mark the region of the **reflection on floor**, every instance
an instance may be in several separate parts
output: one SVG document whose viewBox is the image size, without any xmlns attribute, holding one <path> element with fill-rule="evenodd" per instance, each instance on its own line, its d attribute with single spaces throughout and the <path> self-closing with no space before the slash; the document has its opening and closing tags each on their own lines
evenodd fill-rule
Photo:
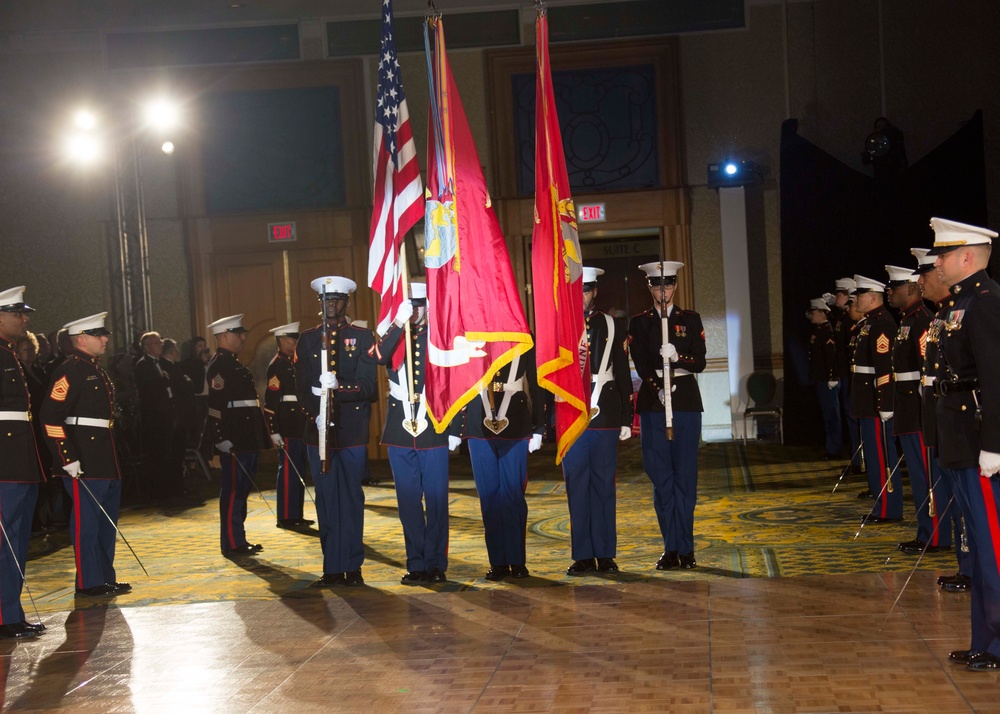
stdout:
<svg viewBox="0 0 1000 714">
<path fill-rule="evenodd" d="M 697 570 L 658 573 L 651 567 L 660 553 L 648 482 L 642 473 L 637 442 L 622 450 L 618 486 L 620 575 L 573 578 L 565 575 L 569 554 L 565 494 L 548 448 L 530 462 L 528 558 L 531 579 L 489 584 L 477 504 L 466 457 L 453 457 L 449 583 L 411 588 L 398 584 L 405 560 L 391 483 L 367 488 L 365 587 L 324 590 L 310 587 L 321 565 L 316 535 L 274 529 L 271 511 L 253 495 L 247 533 L 266 547 L 260 556 L 235 563 L 218 555 L 217 501 L 168 509 L 134 508 L 124 512 L 120 527 L 152 576 L 146 579 L 125 546 L 118 545 L 119 579 L 132 581 L 134 594 L 103 601 L 74 599 L 72 552 L 63 533 L 34 538 L 27 580 L 48 633 L 31 643 L 0 642 L 5 711 L 161 712 L 460 711 L 913 712 L 1000 711 L 998 675 L 971 673 L 946 661 L 948 651 L 968 647 L 969 596 L 943 593 L 933 584 L 936 574 L 955 572 L 954 553 L 928 554 L 910 576 L 916 559 L 894 549 L 916 533 L 909 501 L 909 523 L 857 528 L 870 502 L 854 498 L 861 484 L 849 476 L 831 496 L 840 471 L 836 464 L 812 461 L 807 450 L 759 444 L 712 444 L 701 449 L 701 480 L 696 525 Z M 259 483 L 265 489 L 270 472 L 263 466 Z"/>
</svg>

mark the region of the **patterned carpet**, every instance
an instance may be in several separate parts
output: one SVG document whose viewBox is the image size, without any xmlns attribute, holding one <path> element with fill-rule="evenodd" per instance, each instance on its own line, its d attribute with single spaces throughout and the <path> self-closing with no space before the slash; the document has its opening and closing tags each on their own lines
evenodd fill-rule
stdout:
<svg viewBox="0 0 1000 714">
<path fill-rule="evenodd" d="M 830 495 L 845 463 L 813 460 L 815 450 L 762 443 L 707 443 L 700 451 L 699 499 L 695 519 L 697 570 L 658 573 L 652 567 L 662 548 L 652 507 L 651 487 L 641 468 L 639 440 L 630 440 L 619 449 L 618 526 L 620 575 L 577 578 L 564 575 L 569 561 L 569 521 L 561 473 L 553 464 L 553 447 L 549 445 L 530 457 L 527 496 L 529 507 L 528 562 L 533 578 L 498 585 L 483 580 L 487 564 L 478 504 L 467 454 L 451 456 L 451 526 L 449 583 L 428 588 L 443 591 L 598 584 L 603 580 L 623 582 L 788 576 L 890 571 L 909 572 L 917 558 L 899 553 L 895 544 L 915 536 L 912 500 L 906 488 L 907 517 L 903 524 L 858 528 L 872 502 L 855 498 L 862 485 L 858 477 L 848 476 L 834 494 Z M 250 499 L 247 526 L 249 540 L 266 546 L 261 556 L 236 562 L 221 558 L 218 549 L 218 478 L 211 484 L 192 472 L 187 485 L 202 497 L 171 508 L 125 507 L 119 526 L 149 572 L 148 579 L 120 540 L 117 555 L 118 578 L 133 583 L 134 593 L 117 599 L 121 606 L 325 596 L 336 592 L 308 587 L 321 573 L 321 557 L 316 528 L 303 533 L 276 529 L 271 511 L 256 493 Z M 413 588 L 398 584 L 406 559 L 387 462 L 374 462 L 371 470 L 382 482 L 366 488 L 366 585 L 380 590 L 413 592 Z M 90 601 L 75 602 L 73 554 L 66 531 L 34 536 L 26 575 L 38 610 L 43 613 L 90 605 Z M 264 455 L 257 482 L 273 508 L 274 453 Z M 955 573 L 954 553 L 927 554 L 919 569 Z M 314 517 L 314 508 L 307 497 L 305 517 Z"/>
</svg>

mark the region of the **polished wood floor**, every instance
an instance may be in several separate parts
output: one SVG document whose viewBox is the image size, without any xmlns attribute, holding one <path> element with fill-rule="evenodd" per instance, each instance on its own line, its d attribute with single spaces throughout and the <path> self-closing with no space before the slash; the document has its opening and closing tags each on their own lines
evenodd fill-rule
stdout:
<svg viewBox="0 0 1000 714">
<path fill-rule="evenodd" d="M 732 557 L 714 537 L 705 544 L 706 563 L 693 572 L 653 571 L 657 543 L 631 537 L 633 521 L 652 521 L 648 482 L 625 475 L 619 481 L 621 540 L 629 540 L 619 576 L 567 578 L 568 546 L 563 529 L 550 527 L 559 503 L 559 480 L 538 479 L 529 485 L 531 578 L 496 584 L 484 581 L 484 547 L 474 536 L 471 482 L 453 478 L 453 536 L 468 553 L 454 562 L 445 586 L 403 587 L 398 582 L 402 543 L 391 541 L 391 488 L 369 489 L 370 558 L 364 587 L 328 590 L 309 587 L 317 565 L 315 538 L 274 530 L 270 514 L 258 501 L 248 521 L 249 530 L 268 537 L 266 551 L 250 563 L 232 563 L 215 554 L 216 503 L 172 513 L 134 510 L 124 514 L 121 526 L 153 572 L 144 579 L 123 546 L 118 553 L 120 575 L 133 581 L 135 593 L 105 601 L 73 600 L 67 548 L 34 546 L 28 576 L 47 633 L 31 642 L 0 641 L 4 711 L 136 712 L 563 712 L 1000 712 L 1000 675 L 973 673 L 947 662 L 947 653 L 968 646 L 968 595 L 942 593 L 933 582 L 938 573 L 955 571 L 946 557 L 912 570 L 913 558 L 894 570 L 884 567 L 890 541 L 908 534 L 908 528 L 861 537 L 870 571 L 789 577 L 759 577 L 719 564 L 752 560 L 751 551 L 771 549 L 781 561 L 782 539 L 805 529 L 821 540 L 822 528 L 785 521 L 766 541 L 760 521 L 741 517 L 740 495 L 727 485 L 705 483 L 699 517 L 731 523 Z M 769 489 L 774 501 L 829 509 L 830 473 L 819 474 L 811 497 L 801 475 L 820 467 L 757 450 L 732 468 L 757 478 L 754 493 Z M 818 553 L 833 553 L 832 539 L 841 539 L 851 560 L 858 560 L 854 516 L 823 526 L 832 533 Z M 840 508 L 861 508 L 853 490 L 840 494 Z M 793 478 L 767 480 L 778 462 Z M 707 482 L 715 471 L 706 463 Z"/>
</svg>

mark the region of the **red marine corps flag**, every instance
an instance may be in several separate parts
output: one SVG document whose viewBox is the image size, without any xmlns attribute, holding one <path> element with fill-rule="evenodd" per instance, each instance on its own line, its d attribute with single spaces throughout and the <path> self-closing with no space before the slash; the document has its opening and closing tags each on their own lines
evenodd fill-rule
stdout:
<svg viewBox="0 0 1000 714">
<path fill-rule="evenodd" d="M 425 45 L 427 50 L 430 91 L 427 188 L 425 210 L 425 255 L 429 329 L 428 362 L 426 378 L 427 412 L 437 432 L 442 433 L 458 411 L 479 393 L 480 386 L 500 368 L 531 349 L 532 340 L 521 304 L 503 234 L 491 204 L 481 166 L 445 52 L 444 32 L 440 16 L 433 16 L 425 23 Z M 429 33 L 433 34 L 433 53 Z"/>
<path fill-rule="evenodd" d="M 370 229 L 369 286 L 381 295 L 377 332 L 384 334 L 403 300 L 400 248 L 406 233 L 423 215 L 423 191 L 412 132 L 402 84 L 400 65 L 397 60 L 393 31 L 392 0 L 383 0 L 381 51 L 379 57 L 377 97 L 374 131 L 374 176 L 373 209 Z M 398 369 L 404 352 L 402 340 L 393 359 L 393 367 Z"/>
<path fill-rule="evenodd" d="M 557 442 L 556 463 L 560 461 L 589 423 L 590 373 L 584 330 L 581 256 L 574 205 L 572 200 L 551 80 L 548 46 L 547 18 L 544 8 L 539 7 L 536 22 L 536 44 L 537 78 L 536 82 L 535 209 L 532 251 L 534 309 L 535 313 L 537 374 L 539 386 L 555 394 L 555 422 Z"/>
</svg>

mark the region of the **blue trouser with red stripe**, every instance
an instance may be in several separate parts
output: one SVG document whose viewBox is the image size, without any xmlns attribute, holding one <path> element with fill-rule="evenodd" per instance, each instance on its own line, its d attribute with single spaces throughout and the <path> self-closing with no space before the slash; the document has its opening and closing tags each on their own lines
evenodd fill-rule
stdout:
<svg viewBox="0 0 1000 714">
<path fill-rule="evenodd" d="M 317 515 L 323 559 L 324 575 L 341 574 L 360 570 L 364 560 L 364 548 L 363 541 L 365 496 L 362 481 L 365 476 L 367 461 L 367 446 L 359 446 L 327 450 L 328 470 L 322 473 L 318 446 L 308 445 L 307 449 L 315 487 Z"/>
<path fill-rule="evenodd" d="M 951 469 L 942 467 L 943 471 L 952 478 L 957 497 L 961 500 L 970 550 L 972 555 L 971 616 L 971 650 L 988 652 L 1000 658 L 1000 512 L 1000 478 L 981 478 L 978 467 Z"/>
<path fill-rule="evenodd" d="M 916 539 L 926 544 L 946 547 L 951 544 L 951 533 L 948 525 L 942 525 L 940 510 L 945 505 L 935 500 L 932 516 L 929 495 L 932 483 L 928 475 L 928 454 L 921 431 L 898 435 L 907 467 L 917 520 L 917 532 Z"/>
<path fill-rule="evenodd" d="M 20 600 L 35 504 L 38 492 L 38 483 L 22 483 L 2 482 L 0 486 L 0 520 L 4 526 L 0 534 L 0 574 L 0 625 L 15 624 L 25 621 L 25 616 Z"/>
<path fill-rule="evenodd" d="M 447 571 L 447 561 L 449 517 L 448 510 L 448 450 L 446 446 L 424 449 L 388 446 L 388 455 L 397 496 L 398 512 L 403 531 L 407 560 L 407 570 L 413 572 L 427 572 L 435 569 Z"/>
<path fill-rule="evenodd" d="M 940 528 L 950 532 L 956 555 L 959 573 L 971 577 L 972 571 L 972 557 L 968 546 L 964 547 L 962 505 L 954 484 L 954 476 L 952 472 L 941 467 L 937 457 L 937 449 L 931 448 L 931 472 L 932 476 L 936 509 L 941 519 Z"/>
<path fill-rule="evenodd" d="M 220 514 L 220 542 L 223 555 L 233 549 L 242 547 L 248 544 L 244 525 L 247 513 L 247 499 L 253 487 L 251 480 L 256 475 L 259 453 L 255 451 L 225 454 L 220 455 L 221 473 Z"/>
<path fill-rule="evenodd" d="M 840 386 L 839 393 L 841 413 L 844 415 L 851 449 L 852 458 L 851 465 L 861 465 L 860 436 L 859 420 L 851 415 L 851 402 L 850 391 L 851 377 L 840 379 Z"/>
<path fill-rule="evenodd" d="M 653 485 L 654 491 L 653 503 L 664 544 L 664 550 L 683 554 L 694 553 L 694 513 L 696 504 L 698 472 L 697 456 L 703 415 L 699 412 L 673 412 L 673 440 L 667 440 L 665 416 L 663 412 L 642 412 L 640 416 L 641 429 L 640 433 L 643 468 Z"/>
<path fill-rule="evenodd" d="M 616 554 L 616 504 L 615 481 L 617 461 L 617 445 L 620 429 L 586 429 L 566 453 L 562 461 L 570 518 L 572 559 L 576 561 L 598 558 L 614 558 Z"/>
<path fill-rule="evenodd" d="M 515 440 L 471 438 L 467 442 L 473 469 L 474 480 L 479 497 L 490 566 L 522 565 L 526 563 L 525 543 L 528 507 L 524 495 L 527 479 L 528 439 Z"/>
<path fill-rule="evenodd" d="M 860 417 L 862 443 L 865 457 L 869 488 L 878 498 L 870 513 L 873 517 L 886 518 L 901 518 L 903 511 L 902 481 L 894 439 L 892 435 L 892 418 L 885 422 L 877 417 Z M 886 480 L 891 472 L 891 485 L 887 486 Z"/>
<path fill-rule="evenodd" d="M 64 485 L 74 502 L 70 525 L 71 537 L 74 547 L 76 563 L 76 589 L 85 589 L 116 582 L 114 562 L 117 532 L 115 528 L 119 515 L 121 483 L 118 479 L 92 479 L 83 477 L 90 492 L 76 479 L 64 477 Z"/>
<path fill-rule="evenodd" d="M 279 520 L 297 520 L 303 518 L 303 507 L 305 490 L 300 476 L 304 479 L 307 457 L 306 446 L 303 439 L 285 438 L 285 447 L 279 450 L 278 459 L 278 471 L 276 480 L 277 502 L 277 515 Z"/>
</svg>

